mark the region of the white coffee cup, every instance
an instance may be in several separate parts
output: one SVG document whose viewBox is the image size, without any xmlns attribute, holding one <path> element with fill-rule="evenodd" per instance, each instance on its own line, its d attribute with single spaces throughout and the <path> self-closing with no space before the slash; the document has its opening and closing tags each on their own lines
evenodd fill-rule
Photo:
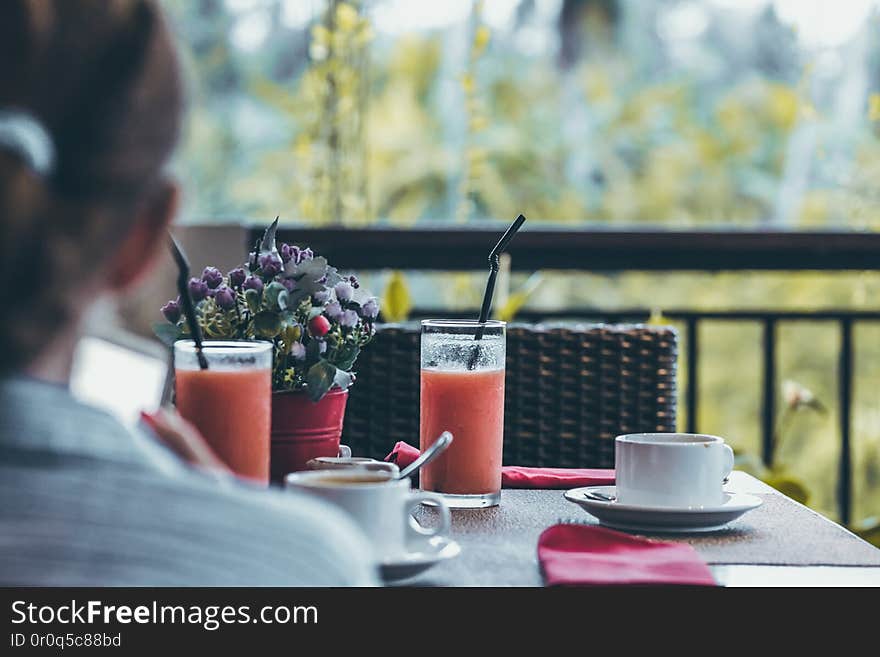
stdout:
<svg viewBox="0 0 880 657">
<path fill-rule="evenodd" d="M 617 436 L 615 443 L 616 496 L 619 503 L 641 506 L 675 508 L 716 506 L 725 502 L 723 484 L 733 468 L 734 453 L 721 437 L 701 434 L 671 433 L 642 433 Z"/>
<path fill-rule="evenodd" d="M 410 478 L 394 479 L 391 472 L 355 469 L 305 471 L 288 474 L 285 479 L 286 488 L 316 495 L 342 508 L 355 520 L 370 540 L 375 550 L 375 557 L 379 562 L 402 557 L 409 552 L 412 543 L 416 540 L 447 533 L 450 527 L 450 516 L 449 507 L 441 496 L 434 493 L 411 490 Z M 413 518 L 412 513 L 422 502 L 427 502 L 439 510 L 439 525 L 435 527 L 424 527 Z"/>
</svg>

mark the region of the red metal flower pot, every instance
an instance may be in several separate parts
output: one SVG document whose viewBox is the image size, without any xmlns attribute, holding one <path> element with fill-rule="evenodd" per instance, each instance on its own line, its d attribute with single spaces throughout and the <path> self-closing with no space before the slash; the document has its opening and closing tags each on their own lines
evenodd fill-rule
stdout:
<svg viewBox="0 0 880 657">
<path fill-rule="evenodd" d="M 270 478 L 273 483 L 283 483 L 284 476 L 288 473 L 306 469 L 306 463 L 315 457 L 338 456 L 348 391 L 333 387 L 318 403 L 313 403 L 303 391 L 286 391 L 272 393 L 272 404 Z"/>
</svg>

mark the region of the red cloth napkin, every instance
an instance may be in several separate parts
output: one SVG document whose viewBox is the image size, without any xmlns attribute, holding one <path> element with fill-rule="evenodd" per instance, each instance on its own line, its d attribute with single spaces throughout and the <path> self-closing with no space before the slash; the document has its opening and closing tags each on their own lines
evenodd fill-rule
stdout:
<svg viewBox="0 0 880 657">
<path fill-rule="evenodd" d="M 707 565 L 690 545 L 644 539 L 597 526 L 559 524 L 550 527 L 541 534 L 538 544 L 538 556 L 547 586 L 667 585 L 716 586 L 715 581 Z"/>
<path fill-rule="evenodd" d="M 503 466 L 502 471 L 502 487 L 509 488 L 557 488 L 566 489 L 582 486 L 614 485 L 615 477 L 614 469 L 579 469 L 557 468 L 543 468 L 516 466 Z M 418 449 L 400 440 L 385 460 L 395 463 L 402 468 L 410 464 L 420 454 Z"/>
</svg>

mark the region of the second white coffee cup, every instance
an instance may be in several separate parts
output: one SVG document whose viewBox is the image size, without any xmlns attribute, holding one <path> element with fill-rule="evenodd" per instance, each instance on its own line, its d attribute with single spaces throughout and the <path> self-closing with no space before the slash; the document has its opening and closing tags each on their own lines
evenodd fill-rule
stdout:
<svg viewBox="0 0 880 657">
<path fill-rule="evenodd" d="M 392 473 L 357 469 L 303 471 L 289 474 L 285 480 L 286 488 L 316 495 L 340 507 L 354 519 L 373 544 L 377 560 L 381 562 L 400 558 L 409 551 L 414 541 L 448 533 L 450 525 L 449 507 L 441 496 L 430 492 L 412 491 L 409 478 L 393 479 Z M 435 527 L 424 527 L 412 517 L 412 512 L 424 501 L 439 510 L 439 524 Z"/>
<path fill-rule="evenodd" d="M 717 506 L 724 502 L 723 482 L 729 476 L 734 464 L 734 453 L 721 437 L 702 434 L 670 433 L 642 433 L 617 436 L 615 443 L 616 497 L 621 504 L 651 507 L 679 508 Z"/>
</svg>

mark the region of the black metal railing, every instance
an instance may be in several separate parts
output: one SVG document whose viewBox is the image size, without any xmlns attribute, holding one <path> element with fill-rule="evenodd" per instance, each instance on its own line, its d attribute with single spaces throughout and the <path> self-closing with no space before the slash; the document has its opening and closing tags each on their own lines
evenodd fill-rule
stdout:
<svg viewBox="0 0 880 657">
<path fill-rule="evenodd" d="M 522 231 L 509 249 L 512 270 L 657 271 L 847 271 L 880 269 L 880 233 L 834 232 L 706 231 L 694 232 L 634 230 L 571 231 L 539 229 Z M 706 320 L 756 323 L 762 327 L 761 451 L 764 463 L 772 466 L 777 394 L 777 329 L 780 322 L 833 322 L 839 326 L 838 379 L 840 450 L 837 497 L 840 522 L 849 524 L 852 510 L 852 447 L 853 331 L 855 323 L 880 321 L 880 312 L 841 309 L 814 311 L 739 310 L 710 311 L 663 309 L 663 317 L 684 326 L 685 426 L 689 432 L 698 432 L 699 388 L 699 325 Z M 477 228 L 421 227 L 410 229 L 370 228 L 283 228 L 278 232 L 281 240 L 308 245 L 331 260 L 357 270 L 398 269 L 452 271 L 483 270 L 486 266 L 486 254 L 503 227 L 502 223 Z M 613 322 L 643 322 L 651 316 L 648 309 L 605 310 L 583 308 L 549 312 L 522 311 L 516 320 L 536 322 L 566 319 Z M 413 310 L 413 317 L 443 317 L 461 313 L 440 309 L 421 308 Z M 248 246 L 252 246 L 263 230 L 255 226 L 248 231 Z"/>
</svg>

